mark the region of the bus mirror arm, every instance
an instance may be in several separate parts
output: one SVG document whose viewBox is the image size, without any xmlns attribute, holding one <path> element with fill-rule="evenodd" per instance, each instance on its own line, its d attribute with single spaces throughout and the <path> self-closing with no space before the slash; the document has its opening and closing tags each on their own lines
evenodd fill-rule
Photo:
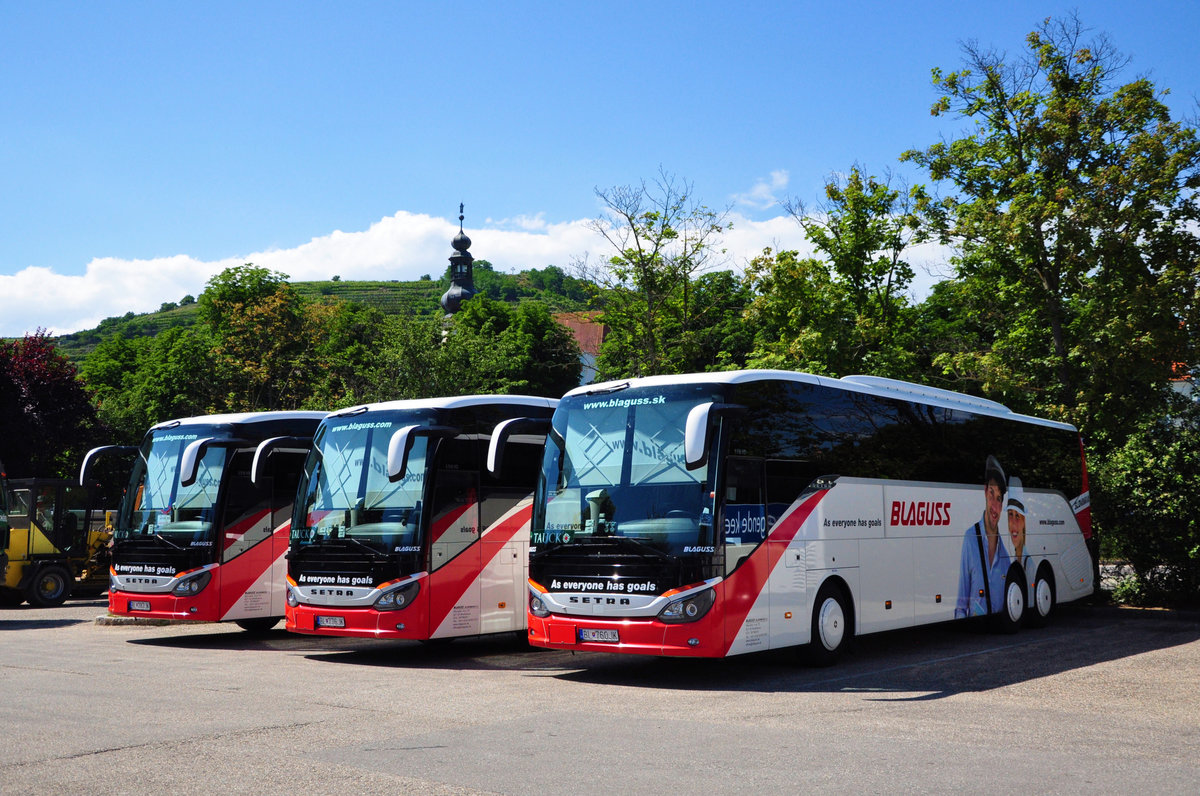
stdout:
<svg viewBox="0 0 1200 796">
<path fill-rule="evenodd" d="M 521 418 L 508 418 L 496 425 L 491 435 L 487 455 L 487 470 L 492 476 L 497 476 L 502 466 L 505 447 L 510 437 L 517 433 L 535 434 L 543 436 L 549 432 L 551 425 L 550 418 Z"/>
<path fill-rule="evenodd" d="M 107 445 L 95 448 L 88 451 L 83 460 L 80 470 L 79 481 L 79 485 L 83 487 L 87 486 L 87 478 L 94 460 L 101 455 L 110 454 L 110 453 L 123 456 L 133 455 L 140 449 L 136 446 Z"/>
<path fill-rule="evenodd" d="M 410 425 L 398 429 L 392 436 L 389 442 L 387 461 L 388 478 L 391 483 L 401 480 L 406 474 L 409 453 L 416 438 L 422 436 L 438 439 L 443 438 L 451 438 L 459 435 L 461 431 L 455 427 L 445 426 L 424 426 Z"/>
<path fill-rule="evenodd" d="M 738 404 L 708 402 L 692 407 L 686 419 L 684 444 L 685 452 L 685 465 L 688 470 L 696 469 L 707 463 L 708 453 L 711 443 L 711 437 L 715 420 L 720 417 L 740 414 L 746 411 L 746 406 Z"/>
<path fill-rule="evenodd" d="M 266 439 L 256 447 L 251 469 L 251 483 L 255 485 L 259 484 L 265 470 L 267 461 L 271 454 L 279 450 L 290 453 L 306 453 L 312 448 L 312 439 L 308 437 L 283 436 Z"/>
</svg>

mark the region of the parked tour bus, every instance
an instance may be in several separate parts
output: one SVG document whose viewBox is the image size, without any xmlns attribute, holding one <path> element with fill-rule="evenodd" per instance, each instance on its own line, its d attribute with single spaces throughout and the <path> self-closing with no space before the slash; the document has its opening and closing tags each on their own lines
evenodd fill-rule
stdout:
<svg viewBox="0 0 1200 796">
<path fill-rule="evenodd" d="M 122 500 L 114 530 L 109 589 L 109 611 L 115 615 L 208 621 L 232 621 L 247 630 L 268 630 L 284 616 L 285 558 L 292 507 L 305 456 L 324 412 L 261 412 L 194 417 L 162 423 L 151 428 L 138 449 L 112 446 L 89 451 L 81 470 L 81 484 L 87 481 L 89 468 L 98 454 L 109 452 L 136 453 L 128 486 Z"/>
<path fill-rule="evenodd" d="M 875 377 L 828 378 L 792 372 L 748 371 L 636 379 L 580 387 L 566 394 L 555 411 L 534 508 L 530 554 L 529 640 L 540 647 L 665 655 L 716 657 L 805 644 L 813 661 L 830 663 L 854 635 L 972 616 L 987 616 L 1004 630 L 1047 621 L 1056 604 L 1084 597 L 1093 591 L 1093 556 L 1087 476 L 1079 434 L 1070 425 L 1016 414 L 997 403 L 943 390 Z"/>
<path fill-rule="evenodd" d="M 523 396 L 468 396 L 371 404 L 330 414 L 318 429 L 297 496 L 288 562 L 287 630 L 308 634 L 426 640 L 511 631 L 524 633 L 528 538 L 533 489 L 540 469 L 544 439 L 556 400 Z"/>
</svg>

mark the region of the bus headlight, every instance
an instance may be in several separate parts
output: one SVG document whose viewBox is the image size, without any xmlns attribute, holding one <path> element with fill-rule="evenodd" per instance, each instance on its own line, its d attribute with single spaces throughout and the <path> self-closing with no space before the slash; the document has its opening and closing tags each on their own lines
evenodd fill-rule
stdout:
<svg viewBox="0 0 1200 796">
<path fill-rule="evenodd" d="M 408 606 L 416 597 L 420 588 L 420 582 L 415 580 L 385 592 L 375 601 L 374 608 L 380 611 L 400 610 Z"/>
<path fill-rule="evenodd" d="M 657 618 L 663 623 L 674 624 L 694 622 L 702 618 L 711 608 L 715 601 L 715 592 L 710 588 L 670 603 L 661 611 Z"/>
<path fill-rule="evenodd" d="M 536 617 L 541 618 L 545 618 L 549 616 L 550 612 L 541 598 L 535 594 L 531 594 L 529 602 L 529 611 Z"/>
<path fill-rule="evenodd" d="M 195 596 L 207 586 L 211 579 L 211 570 L 205 570 L 197 574 L 184 578 L 172 589 L 172 593 L 176 596 L 183 597 L 188 597 Z"/>
<path fill-rule="evenodd" d="M 294 608 L 298 607 L 300 603 L 296 591 L 289 585 L 286 590 L 286 601 L 288 606 Z"/>
</svg>

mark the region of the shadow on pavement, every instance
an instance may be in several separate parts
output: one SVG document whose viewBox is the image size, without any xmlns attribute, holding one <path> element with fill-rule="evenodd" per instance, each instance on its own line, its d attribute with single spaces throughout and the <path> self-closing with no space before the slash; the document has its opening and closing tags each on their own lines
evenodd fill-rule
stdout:
<svg viewBox="0 0 1200 796">
<path fill-rule="evenodd" d="M 281 628 L 253 635 L 230 625 L 213 625 L 214 632 L 135 639 L 129 643 L 186 649 L 273 650 L 297 652 L 314 662 L 403 669 L 506 670 L 576 682 L 696 691 L 799 692 L 874 692 L 880 700 L 910 701 L 938 699 L 960 693 L 986 691 L 1076 669 L 1200 641 L 1200 613 L 1085 605 L 1062 605 L 1048 628 L 1023 630 L 1015 635 L 996 635 L 969 623 L 956 622 L 872 635 L 857 639 L 850 653 L 832 668 L 805 667 L 796 648 L 721 659 L 685 659 L 534 649 L 512 634 L 429 643 L 406 641 L 316 637 L 288 633 Z"/>
<path fill-rule="evenodd" d="M 562 679 L 590 683 L 690 690 L 878 693 L 881 701 L 914 701 L 938 699 L 960 693 L 986 691 L 1097 664 L 1200 641 L 1200 613 L 1073 605 L 1062 606 L 1049 628 L 1026 629 L 1013 636 L 994 635 L 960 622 L 859 637 L 852 652 L 831 668 L 804 668 L 796 651 L 780 651 L 720 660 L 635 659 L 624 665 L 589 666 L 557 675 Z"/>
<path fill-rule="evenodd" d="M 88 623 L 88 620 L 78 619 L 11 619 L 9 614 L 0 615 L 0 631 L 58 628 Z"/>
</svg>

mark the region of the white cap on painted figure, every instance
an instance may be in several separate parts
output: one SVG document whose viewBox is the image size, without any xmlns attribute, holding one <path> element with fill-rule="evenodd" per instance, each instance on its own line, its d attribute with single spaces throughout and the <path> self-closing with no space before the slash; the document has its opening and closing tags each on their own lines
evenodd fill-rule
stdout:
<svg viewBox="0 0 1200 796">
<path fill-rule="evenodd" d="M 1020 477 L 1014 476 L 1009 478 L 1008 487 L 1008 491 L 1007 510 L 1019 512 L 1022 516 L 1026 516 L 1022 483 Z"/>
</svg>

